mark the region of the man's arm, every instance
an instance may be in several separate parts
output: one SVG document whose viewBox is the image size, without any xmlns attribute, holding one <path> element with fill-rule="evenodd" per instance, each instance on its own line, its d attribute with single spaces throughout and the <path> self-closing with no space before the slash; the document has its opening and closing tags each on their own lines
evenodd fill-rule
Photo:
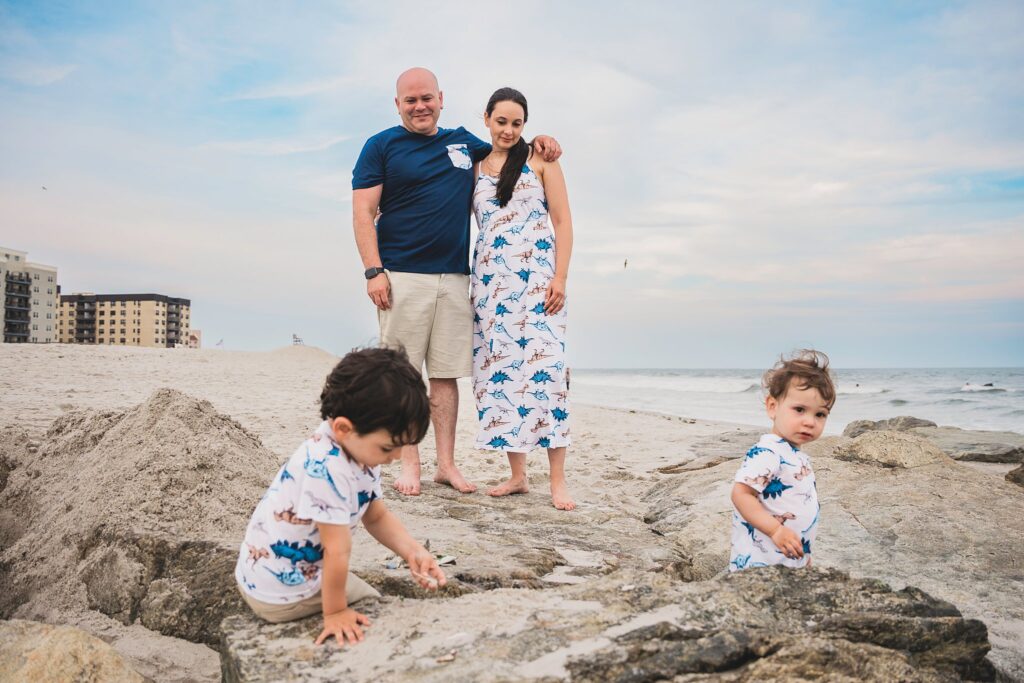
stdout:
<svg viewBox="0 0 1024 683">
<path fill-rule="evenodd" d="M 382 184 L 369 188 L 353 190 L 352 202 L 353 208 L 353 227 L 356 243 L 364 269 L 383 266 L 379 254 L 375 221 L 378 211 L 382 193 Z M 390 308 L 390 284 L 385 274 L 380 274 L 367 282 L 367 294 L 378 309 L 383 310 Z"/>
<path fill-rule="evenodd" d="M 544 161 L 551 162 L 556 161 L 562 154 L 562 150 L 558 142 L 552 137 L 544 135 L 537 135 L 530 143 L 536 153 L 538 153 Z"/>
</svg>

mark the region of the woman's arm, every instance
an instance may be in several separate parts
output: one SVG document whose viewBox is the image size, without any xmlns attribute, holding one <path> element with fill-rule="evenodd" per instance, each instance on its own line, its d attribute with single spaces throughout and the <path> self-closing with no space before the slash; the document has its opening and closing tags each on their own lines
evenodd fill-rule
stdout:
<svg viewBox="0 0 1024 683">
<path fill-rule="evenodd" d="M 555 275 L 549 287 L 545 302 L 545 312 L 550 315 L 557 313 L 564 307 L 565 293 L 573 242 L 572 220 L 564 176 L 558 161 L 548 162 L 541 161 L 538 165 L 538 175 L 543 185 L 548 205 L 548 211 L 554 229 L 555 243 Z"/>
</svg>

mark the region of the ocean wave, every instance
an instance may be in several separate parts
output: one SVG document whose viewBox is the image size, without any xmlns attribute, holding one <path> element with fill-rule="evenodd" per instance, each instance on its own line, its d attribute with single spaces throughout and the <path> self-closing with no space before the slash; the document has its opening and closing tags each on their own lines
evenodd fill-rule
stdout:
<svg viewBox="0 0 1024 683">
<path fill-rule="evenodd" d="M 572 384 L 599 389 L 619 389 L 667 391 L 689 393 L 705 393 L 724 394 L 753 392 L 760 389 L 760 384 L 749 377 L 730 377 L 714 376 L 704 377 L 638 374 L 593 374 L 582 372 L 572 372 Z"/>
<path fill-rule="evenodd" d="M 940 401 L 938 401 L 939 404 L 948 405 L 953 405 L 972 404 L 977 402 L 975 400 L 959 398 L 953 398 Z"/>
<path fill-rule="evenodd" d="M 891 389 L 885 388 L 881 388 L 873 386 L 856 384 L 852 386 L 840 384 L 837 393 L 841 395 L 881 394 L 890 393 Z"/>
<path fill-rule="evenodd" d="M 968 383 L 960 388 L 960 392 L 1007 392 L 1006 388 L 996 387 L 990 384 L 982 385 L 976 385 Z"/>
<path fill-rule="evenodd" d="M 889 404 L 896 406 L 908 405 L 909 401 L 901 399 L 889 399 Z"/>
</svg>

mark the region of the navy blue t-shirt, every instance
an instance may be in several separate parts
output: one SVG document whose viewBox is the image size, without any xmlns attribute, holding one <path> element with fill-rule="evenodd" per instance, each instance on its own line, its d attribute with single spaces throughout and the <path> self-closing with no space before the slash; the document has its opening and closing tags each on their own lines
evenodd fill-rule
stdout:
<svg viewBox="0 0 1024 683">
<path fill-rule="evenodd" d="M 413 133 L 399 125 L 376 134 L 366 142 L 353 170 L 352 186 L 354 190 L 383 185 L 377 229 L 378 246 L 383 267 L 396 272 L 469 274 L 469 226 L 473 188 L 472 165 L 490 152 L 491 146 L 462 128 L 450 129 L 441 128 L 432 136 Z"/>
</svg>

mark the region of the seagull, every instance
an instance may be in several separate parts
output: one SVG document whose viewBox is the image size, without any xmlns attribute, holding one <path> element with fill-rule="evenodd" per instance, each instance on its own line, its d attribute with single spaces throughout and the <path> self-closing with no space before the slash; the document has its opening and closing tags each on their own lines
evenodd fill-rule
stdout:
<svg viewBox="0 0 1024 683">
<path fill-rule="evenodd" d="M 46 186 L 42 186 L 42 190 L 47 191 L 47 187 Z"/>
<path fill-rule="evenodd" d="M 623 264 L 624 270 L 627 267 L 628 263 L 628 258 L 624 260 L 624 266 Z"/>
</svg>

